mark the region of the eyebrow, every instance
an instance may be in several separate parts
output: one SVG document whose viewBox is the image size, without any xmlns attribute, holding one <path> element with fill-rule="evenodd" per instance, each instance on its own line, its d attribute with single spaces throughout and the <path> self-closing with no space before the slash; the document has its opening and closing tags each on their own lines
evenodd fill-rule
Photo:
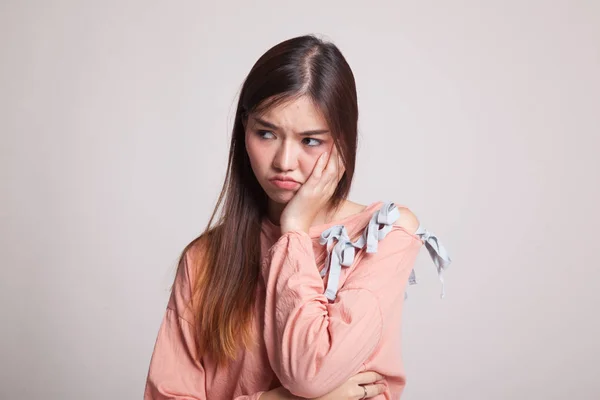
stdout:
<svg viewBox="0 0 600 400">
<path fill-rule="evenodd" d="M 281 129 L 274 124 L 264 120 L 258 117 L 253 117 L 258 123 L 268 128 L 275 130 Z M 302 132 L 297 135 L 303 136 L 306 136 L 324 134 L 329 133 L 329 130 L 325 129 L 326 130 L 314 130 Z"/>
</svg>

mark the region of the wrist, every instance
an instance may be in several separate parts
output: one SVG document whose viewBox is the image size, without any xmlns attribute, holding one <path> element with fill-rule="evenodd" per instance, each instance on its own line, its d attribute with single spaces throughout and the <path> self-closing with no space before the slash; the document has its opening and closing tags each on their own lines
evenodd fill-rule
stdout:
<svg viewBox="0 0 600 400">
<path fill-rule="evenodd" d="M 305 224 L 299 223 L 284 223 L 282 224 L 281 225 L 281 233 L 282 235 L 291 231 L 304 231 L 305 233 L 309 233 L 309 226 Z"/>
</svg>

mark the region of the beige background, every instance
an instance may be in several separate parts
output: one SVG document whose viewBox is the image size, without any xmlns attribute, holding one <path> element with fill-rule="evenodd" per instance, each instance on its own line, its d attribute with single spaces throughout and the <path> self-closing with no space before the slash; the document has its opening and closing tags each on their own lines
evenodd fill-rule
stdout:
<svg viewBox="0 0 600 400">
<path fill-rule="evenodd" d="M 414 210 L 426 228 L 438 235 L 454 260 L 446 276 L 447 298 L 439 300 L 440 285 L 425 249 L 416 262 L 418 285 L 410 287 L 404 322 L 404 359 L 409 380 L 403 400 L 600 399 L 598 358 L 600 354 L 598 229 L 599 221 L 600 4 L 596 1 L 337 1 L 269 2 L 135 1 L 5 1 L 0 1 L 0 266 L 0 399 L 141 399 L 149 360 L 166 303 L 177 254 L 204 227 L 223 180 L 234 105 L 242 80 L 256 59 L 276 42 L 305 33 L 318 33 L 339 45 L 355 73 L 359 92 L 361 144 L 351 200 L 365 204 L 377 200 L 393 200 Z"/>
</svg>

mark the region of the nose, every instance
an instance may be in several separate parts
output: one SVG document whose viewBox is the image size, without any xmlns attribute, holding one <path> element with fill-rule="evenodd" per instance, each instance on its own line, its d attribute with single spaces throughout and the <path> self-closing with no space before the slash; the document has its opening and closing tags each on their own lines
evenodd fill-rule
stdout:
<svg viewBox="0 0 600 400">
<path fill-rule="evenodd" d="M 294 170 L 297 166 L 297 157 L 296 152 L 291 141 L 284 140 L 277 150 L 274 157 L 273 162 L 273 167 L 281 171 L 287 171 Z"/>
</svg>

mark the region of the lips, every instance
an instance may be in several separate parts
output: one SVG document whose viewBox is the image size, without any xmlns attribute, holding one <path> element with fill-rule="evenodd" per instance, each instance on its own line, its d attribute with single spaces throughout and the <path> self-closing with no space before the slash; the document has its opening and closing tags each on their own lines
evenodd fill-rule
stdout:
<svg viewBox="0 0 600 400">
<path fill-rule="evenodd" d="M 281 189 L 291 190 L 295 189 L 301 185 L 297 182 L 292 180 L 290 180 L 271 179 L 272 184 Z"/>
<path fill-rule="evenodd" d="M 290 182 L 294 182 L 299 183 L 293 179 L 289 177 L 281 176 L 276 176 L 273 178 L 269 180 L 274 181 L 276 181 L 274 180 L 281 181 Z"/>
</svg>

